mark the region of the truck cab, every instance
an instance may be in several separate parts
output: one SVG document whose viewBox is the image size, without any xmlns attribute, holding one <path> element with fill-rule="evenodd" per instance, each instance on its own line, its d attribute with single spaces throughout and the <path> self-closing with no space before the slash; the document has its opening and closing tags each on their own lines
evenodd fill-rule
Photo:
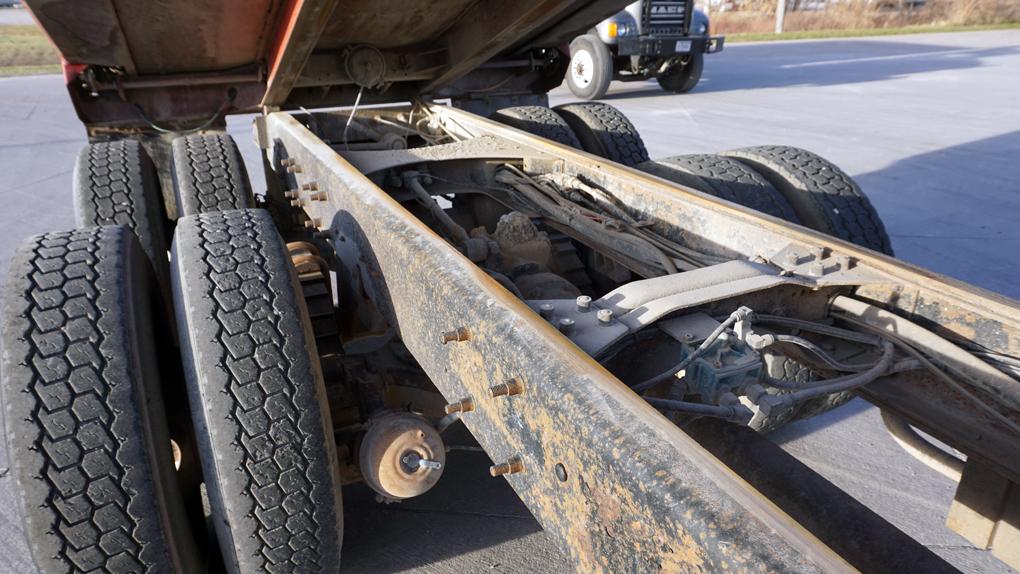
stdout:
<svg viewBox="0 0 1020 574">
<path fill-rule="evenodd" d="M 566 83 L 575 96 L 585 99 L 598 99 L 605 95 L 611 81 L 638 81 L 656 78 L 664 90 L 677 93 L 686 93 L 696 86 L 701 77 L 704 54 L 723 50 L 724 36 L 710 36 L 710 24 L 706 13 L 695 8 L 692 0 L 640 0 L 630 4 L 623 10 L 599 23 L 596 27 L 573 41 L 570 46 L 571 61 Z"/>
</svg>

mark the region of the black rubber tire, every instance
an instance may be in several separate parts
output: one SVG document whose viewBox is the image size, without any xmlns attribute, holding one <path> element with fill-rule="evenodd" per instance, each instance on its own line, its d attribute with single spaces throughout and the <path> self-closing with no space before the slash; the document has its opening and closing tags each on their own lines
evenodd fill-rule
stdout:
<svg viewBox="0 0 1020 574">
<path fill-rule="evenodd" d="M 667 69 L 664 73 L 657 77 L 660 87 L 666 91 L 676 93 L 685 93 L 689 92 L 695 88 L 699 82 L 702 75 L 704 63 L 704 53 L 700 52 L 695 52 L 690 54 L 690 59 L 686 65 L 674 65 Z"/>
<path fill-rule="evenodd" d="M 607 92 L 613 77 L 613 58 L 607 46 L 594 34 L 585 34 L 574 39 L 570 44 L 570 53 L 571 57 L 565 77 L 568 88 L 576 97 L 586 100 L 595 100 L 604 97 Z M 575 59 L 578 52 L 585 51 L 591 56 L 593 67 L 593 74 L 591 82 L 586 86 L 581 86 L 577 84 L 572 76 L 572 69 L 577 63 Z"/>
<path fill-rule="evenodd" d="M 2 343 L 3 353 L 0 363 L 8 451 L 30 548 L 37 567 L 44 572 L 90 571 L 123 572 L 192 572 L 199 568 L 176 482 L 161 393 L 159 357 L 153 331 L 153 309 L 150 267 L 135 236 L 127 227 L 117 226 L 47 234 L 24 241 L 13 259 L 4 292 Z"/>
<path fill-rule="evenodd" d="M 77 226 L 82 228 L 115 225 L 126 225 L 133 231 L 154 268 L 160 285 L 167 289 L 169 284 L 167 220 L 156 169 L 149 155 L 138 141 L 126 139 L 117 141 L 90 143 L 79 152 L 76 162 L 73 179 L 74 206 Z"/>
<path fill-rule="evenodd" d="M 832 163 L 809 151 L 789 146 L 759 146 L 730 151 L 723 154 L 741 161 L 765 177 L 788 201 L 803 224 L 808 227 L 885 254 L 892 255 L 891 243 L 880 217 L 867 197 L 848 175 Z"/>
<path fill-rule="evenodd" d="M 228 570 L 236 572 L 334 572 L 339 569 L 342 528 L 341 488 L 324 385 L 305 304 L 287 250 L 267 211 L 250 209 L 188 216 L 178 222 L 173 245 L 172 281 L 184 366 L 203 469 L 219 543 Z"/>
<path fill-rule="evenodd" d="M 254 207 L 254 200 L 244 163 L 236 144 L 230 134 L 220 133 L 178 137 L 172 141 L 172 156 L 174 183 L 178 218 L 196 214 Z"/>
<path fill-rule="evenodd" d="M 643 163 L 635 166 L 641 170 L 668 180 L 794 223 L 799 222 L 792 208 L 782 195 L 766 180 L 756 172 L 736 160 L 723 156 L 708 154 L 697 154 L 676 156 Z"/>
<path fill-rule="evenodd" d="M 618 163 L 629 166 L 633 166 L 650 160 L 644 143 L 638 131 L 625 115 L 611 105 L 600 102 L 583 102 L 560 105 L 553 109 L 570 127 L 580 142 L 582 149 L 588 152 Z"/>
<path fill-rule="evenodd" d="M 578 149 L 582 149 L 580 142 L 570 127 L 562 117 L 546 106 L 518 106 L 500 109 L 489 118 L 495 121 L 537 136 Z"/>
<path fill-rule="evenodd" d="M 749 166 L 771 182 L 790 203 L 801 222 L 808 227 L 884 254 L 893 255 L 891 243 L 880 217 L 870 201 L 856 183 L 837 166 L 814 153 L 795 147 L 774 145 L 744 148 L 724 153 Z M 849 402 L 856 395 L 847 391 L 806 400 L 799 408 L 795 418 L 802 419 L 816 416 Z M 792 364 L 781 367 L 786 371 L 795 370 L 806 373 L 802 378 L 807 381 L 824 377 L 792 359 L 785 359 Z"/>
</svg>

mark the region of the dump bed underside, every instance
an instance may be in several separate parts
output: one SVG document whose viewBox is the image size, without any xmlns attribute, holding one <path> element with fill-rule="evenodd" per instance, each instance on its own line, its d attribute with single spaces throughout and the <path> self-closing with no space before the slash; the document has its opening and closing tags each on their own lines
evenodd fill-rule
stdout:
<svg viewBox="0 0 1020 574">
<path fill-rule="evenodd" d="M 535 0 L 513 1 L 444 0 L 436 2 L 381 0 L 238 0 L 155 2 L 133 2 L 125 0 L 27 0 L 28 5 L 67 63 L 65 73 L 80 116 L 87 125 L 142 126 L 157 121 L 181 122 L 218 113 L 247 112 L 263 106 L 286 108 L 351 104 L 365 83 L 352 68 L 364 65 L 378 77 L 363 102 L 395 102 L 421 95 L 469 96 L 478 86 L 456 84 L 467 75 L 493 59 L 516 62 L 512 75 L 523 76 L 549 64 L 548 57 L 536 63 L 535 50 L 554 50 L 605 16 L 621 8 L 626 1 Z M 543 93 L 550 85 L 529 80 L 528 85 L 513 87 L 515 92 Z M 350 61 L 351 52 L 367 46 L 371 63 Z"/>
</svg>

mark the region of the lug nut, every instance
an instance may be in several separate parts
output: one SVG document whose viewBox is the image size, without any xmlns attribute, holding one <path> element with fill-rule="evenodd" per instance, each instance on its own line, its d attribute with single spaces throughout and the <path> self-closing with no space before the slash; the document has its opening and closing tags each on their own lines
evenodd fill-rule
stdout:
<svg viewBox="0 0 1020 574">
<path fill-rule="evenodd" d="M 592 300 L 590 296 L 585 295 L 581 295 L 576 298 L 576 304 L 578 311 L 587 312 L 590 308 Z"/>
<path fill-rule="evenodd" d="M 558 326 L 559 331 L 565 334 L 570 334 L 573 330 L 575 323 L 574 319 L 566 318 L 561 318 L 558 322 L 557 328 Z"/>
<path fill-rule="evenodd" d="M 502 396 L 512 396 L 522 394 L 524 391 L 523 383 L 517 378 L 513 378 L 501 383 L 494 385 L 490 387 L 490 395 L 494 398 Z"/>
<path fill-rule="evenodd" d="M 840 271 L 849 271 L 853 266 L 854 260 L 850 256 L 842 255 L 837 258 L 838 263 Z"/>
<path fill-rule="evenodd" d="M 461 342 L 469 340 L 470 334 L 466 327 L 459 327 L 458 329 L 451 331 L 447 331 L 442 334 L 442 343 L 445 344 L 451 342 Z"/>
<path fill-rule="evenodd" d="M 597 319 L 601 325 L 608 325 L 612 323 L 613 319 L 613 311 L 610 309 L 602 309 L 597 312 Z"/>
<path fill-rule="evenodd" d="M 289 204 L 293 207 L 301 207 L 304 203 L 302 200 L 298 199 L 292 199 Z"/>
<path fill-rule="evenodd" d="M 315 201 L 326 201 L 327 197 L 325 192 L 315 192 L 317 193 L 312 193 L 309 197 L 310 200 Z"/>
<path fill-rule="evenodd" d="M 294 164 L 290 164 L 292 165 L 287 166 L 286 171 L 288 173 L 300 173 L 302 172 L 302 168 L 298 165 Z"/>
<path fill-rule="evenodd" d="M 290 199 L 294 199 L 299 197 L 299 190 L 295 189 L 291 189 L 293 190 L 288 190 L 283 193 L 284 197 Z"/>
<path fill-rule="evenodd" d="M 280 165 L 284 167 L 288 167 L 295 164 L 296 160 L 292 158 L 285 158 L 280 160 Z"/>
<path fill-rule="evenodd" d="M 825 258 L 826 253 L 827 249 L 822 246 L 818 247 L 813 247 L 812 252 L 813 257 L 817 260 L 821 260 Z"/>
<path fill-rule="evenodd" d="M 788 265 L 794 266 L 799 264 L 799 255 L 795 252 L 792 251 L 787 253 L 786 257 L 786 261 Z"/>
<path fill-rule="evenodd" d="M 825 269 L 824 265 L 821 261 L 817 261 L 811 265 L 811 274 L 819 277 L 825 275 Z"/>
<path fill-rule="evenodd" d="M 315 182 L 309 182 L 301 185 L 301 189 L 307 191 L 314 191 L 318 189 L 317 187 L 317 183 Z"/>
<path fill-rule="evenodd" d="M 320 221 L 318 218 L 312 218 L 304 221 L 304 226 L 309 229 L 318 228 Z"/>
<path fill-rule="evenodd" d="M 470 398 L 465 398 L 449 404 L 444 407 L 445 414 L 462 413 L 470 412 L 474 410 L 473 400 Z"/>
<path fill-rule="evenodd" d="M 514 474 L 525 471 L 523 463 L 519 457 L 515 457 L 503 463 L 491 466 L 489 470 L 492 477 Z"/>
</svg>

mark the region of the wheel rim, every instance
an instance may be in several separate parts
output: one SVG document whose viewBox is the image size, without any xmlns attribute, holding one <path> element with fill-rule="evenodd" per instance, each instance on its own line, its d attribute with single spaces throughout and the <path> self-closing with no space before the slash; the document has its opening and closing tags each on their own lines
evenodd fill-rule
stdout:
<svg viewBox="0 0 1020 574">
<path fill-rule="evenodd" d="M 585 50 L 578 50 L 571 59 L 570 70 L 571 77 L 575 85 L 581 88 L 585 88 L 593 81 L 594 75 L 594 62 L 590 53 Z"/>
</svg>

